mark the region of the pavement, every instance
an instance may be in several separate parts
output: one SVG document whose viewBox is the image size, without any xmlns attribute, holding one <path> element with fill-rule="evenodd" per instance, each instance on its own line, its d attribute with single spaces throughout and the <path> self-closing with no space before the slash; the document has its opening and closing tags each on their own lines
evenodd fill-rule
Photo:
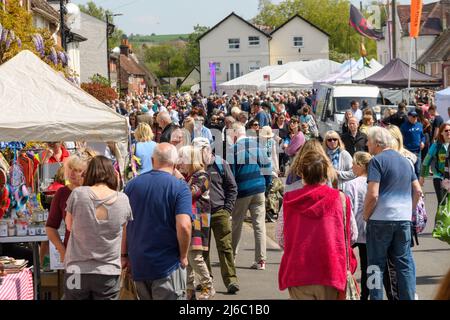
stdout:
<svg viewBox="0 0 450 320">
<path fill-rule="evenodd" d="M 214 239 L 211 244 L 211 253 L 212 271 L 214 278 L 214 285 L 217 292 L 214 300 L 282 300 L 290 298 L 287 291 L 281 292 L 278 288 L 278 270 L 282 255 L 282 251 L 272 238 L 274 239 L 274 223 L 267 223 L 267 261 L 266 270 L 257 270 L 249 269 L 254 259 L 254 243 L 253 230 L 250 224 L 245 223 L 243 229 L 239 252 L 236 258 L 237 275 L 239 280 L 240 290 L 236 295 L 229 295 L 221 279 L 220 270 Z M 413 247 L 413 253 L 416 264 L 416 271 L 417 293 L 420 300 L 428 300 L 433 299 L 438 286 L 450 267 L 450 246 L 446 243 L 433 238 L 431 234 L 434 226 L 437 202 L 431 179 L 427 179 L 424 187 L 426 208 L 428 216 L 427 226 L 423 234 L 419 235 L 419 246 Z M 356 273 L 357 278 L 360 282 L 360 274 L 359 269 Z"/>
</svg>

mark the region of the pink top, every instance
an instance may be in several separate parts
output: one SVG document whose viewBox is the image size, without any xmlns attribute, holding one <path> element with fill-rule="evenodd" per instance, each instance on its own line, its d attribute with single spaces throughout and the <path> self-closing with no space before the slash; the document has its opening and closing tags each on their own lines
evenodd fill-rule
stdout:
<svg viewBox="0 0 450 320">
<path fill-rule="evenodd" d="M 307 185 L 300 189 L 286 193 L 283 200 L 284 216 L 284 252 L 279 271 L 279 287 L 281 291 L 291 287 L 314 285 L 330 286 L 340 291 L 344 291 L 346 283 L 346 263 L 343 212 L 339 191 L 331 188 L 326 185 Z M 351 205 L 348 197 L 346 197 L 347 209 L 347 223 L 346 228 L 350 260 L 350 269 L 353 274 L 357 266 L 357 262 L 350 244 L 350 227 Z"/>
<path fill-rule="evenodd" d="M 302 132 L 300 131 L 292 138 L 290 143 L 286 149 L 286 154 L 289 156 L 295 156 L 295 155 L 299 149 L 303 146 L 305 142 L 305 138 Z"/>
</svg>

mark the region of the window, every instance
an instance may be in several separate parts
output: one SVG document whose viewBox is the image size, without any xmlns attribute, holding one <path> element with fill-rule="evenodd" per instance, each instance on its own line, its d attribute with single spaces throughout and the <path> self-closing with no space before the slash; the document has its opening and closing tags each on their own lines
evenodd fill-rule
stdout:
<svg viewBox="0 0 450 320">
<path fill-rule="evenodd" d="M 249 36 L 249 46 L 259 46 L 260 44 L 260 37 L 258 36 Z"/>
<path fill-rule="evenodd" d="M 301 48 L 303 47 L 303 37 L 300 37 L 297 36 L 293 37 L 293 43 L 294 47 Z"/>
<path fill-rule="evenodd" d="M 215 64 L 216 73 L 220 73 L 221 71 L 221 63 L 219 62 L 214 62 Z M 208 69 L 209 71 L 209 68 Z"/>
<path fill-rule="evenodd" d="M 249 71 L 251 72 L 257 70 L 259 70 L 261 68 L 260 65 L 260 61 L 250 61 L 249 64 Z"/>
<path fill-rule="evenodd" d="M 240 76 L 240 64 L 238 63 L 231 63 L 230 66 L 230 76 L 229 80 L 232 80 Z"/>
<path fill-rule="evenodd" d="M 229 39 L 228 41 L 229 45 L 229 49 L 239 49 L 240 47 L 240 39 Z"/>
<path fill-rule="evenodd" d="M 277 63 L 278 65 L 282 65 L 283 64 L 282 60 L 278 60 Z"/>
</svg>

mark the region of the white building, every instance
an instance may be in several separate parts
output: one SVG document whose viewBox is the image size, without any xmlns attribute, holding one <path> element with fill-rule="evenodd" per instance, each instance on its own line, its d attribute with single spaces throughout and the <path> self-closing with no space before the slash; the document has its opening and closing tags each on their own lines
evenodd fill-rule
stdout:
<svg viewBox="0 0 450 320">
<path fill-rule="evenodd" d="M 415 66 L 417 59 L 427 52 L 427 51 L 435 40 L 442 32 L 442 18 L 444 14 L 449 15 L 441 4 L 441 2 L 434 2 L 423 5 L 421 20 L 421 25 L 419 35 L 415 41 L 413 39 L 412 62 Z M 409 36 L 410 18 L 410 5 L 398 5 L 396 19 L 396 39 L 397 57 L 408 63 L 410 51 L 411 41 Z M 385 66 L 390 61 L 389 52 L 389 41 L 388 28 L 384 26 L 383 31 L 384 39 L 377 42 L 378 61 Z M 427 65 L 423 72 L 430 74 L 434 74 L 431 69 L 431 65 Z"/>
<path fill-rule="evenodd" d="M 270 35 L 262 31 L 233 12 L 205 33 L 199 38 L 200 44 L 200 57 L 201 87 L 204 93 L 208 93 L 212 91 L 212 83 L 210 78 L 209 63 L 216 62 L 216 78 L 217 84 L 233 79 L 265 66 L 269 65 L 270 61 L 269 43 Z"/>
<path fill-rule="evenodd" d="M 302 60 L 329 59 L 329 34 L 297 14 L 271 33 L 270 48 L 270 65 L 281 65 L 287 63 Z"/>
<path fill-rule="evenodd" d="M 209 94 L 212 90 L 212 83 L 210 77 L 209 62 L 216 62 L 216 79 L 217 85 L 269 65 L 282 64 L 293 61 L 320 59 L 328 59 L 329 55 L 328 41 L 329 35 L 306 20 L 297 15 L 290 19 L 270 34 L 265 32 L 233 12 L 226 17 L 199 38 L 200 46 L 200 62 L 201 86 L 203 93 Z"/>
</svg>

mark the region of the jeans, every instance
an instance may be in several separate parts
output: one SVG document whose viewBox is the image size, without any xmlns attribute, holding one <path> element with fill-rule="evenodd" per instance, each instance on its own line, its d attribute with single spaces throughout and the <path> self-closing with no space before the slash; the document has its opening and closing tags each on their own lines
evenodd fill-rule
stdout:
<svg viewBox="0 0 450 320">
<path fill-rule="evenodd" d="M 411 234 L 411 221 L 383 221 L 369 220 L 367 224 L 367 239 L 368 273 L 369 281 L 368 281 L 370 296 L 371 300 L 383 300 L 383 290 L 382 283 L 388 257 L 394 264 L 397 277 L 398 293 L 399 300 L 414 300 L 416 284 L 415 267 L 410 246 L 412 241 Z"/>
</svg>

